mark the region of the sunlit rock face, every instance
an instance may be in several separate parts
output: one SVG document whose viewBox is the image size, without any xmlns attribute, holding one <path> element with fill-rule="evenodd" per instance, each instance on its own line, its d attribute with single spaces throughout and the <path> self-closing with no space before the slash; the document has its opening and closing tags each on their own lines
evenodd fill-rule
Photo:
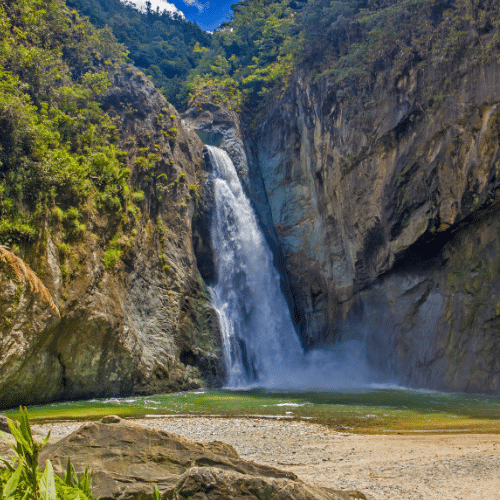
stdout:
<svg viewBox="0 0 500 500">
<path fill-rule="evenodd" d="M 461 61 L 443 61 L 428 64 L 424 69 L 407 69 L 388 85 L 375 85 L 370 100 L 355 97 L 358 89 L 350 88 L 350 95 L 324 80 L 316 83 L 306 67 L 297 71 L 285 96 L 267 117 L 254 144 L 271 211 L 300 318 L 305 346 L 318 346 L 353 337 L 366 339 L 369 355 L 376 366 L 393 374 L 402 383 L 418 387 L 500 393 L 500 338 L 499 329 L 500 249 L 496 240 L 500 222 L 498 211 L 500 107 L 500 68 L 496 62 L 480 64 L 465 58 Z M 446 73 L 448 93 L 438 100 L 429 100 L 424 90 L 438 86 Z"/>
<path fill-rule="evenodd" d="M 195 133 L 186 128 L 176 111 L 136 67 L 117 68 L 112 77 L 112 86 L 102 99 L 102 106 L 111 116 L 120 118 L 119 139 L 127 164 L 131 171 L 130 188 L 143 191 L 145 197 L 139 202 L 140 214 L 128 209 L 125 220 L 93 212 L 87 217 L 85 235 L 71 246 L 69 259 L 63 260 L 58 249 L 60 234 L 55 226 L 45 244 L 30 255 L 21 250 L 21 257 L 26 259 L 48 289 L 60 312 L 59 319 L 26 284 L 14 282 L 8 267 L 0 265 L 0 317 L 9 319 L 1 325 L 0 356 L 0 408 L 58 400 L 167 392 L 220 384 L 224 377 L 218 324 L 206 286 L 200 276 L 194 251 L 192 221 L 197 212 L 196 197 L 203 194 L 203 159 L 202 144 Z M 102 261 L 112 237 L 120 232 L 122 253 L 115 266 L 107 269 Z M 141 151 L 155 152 L 159 158 L 153 170 L 142 168 L 136 159 L 145 154 Z"/>
</svg>

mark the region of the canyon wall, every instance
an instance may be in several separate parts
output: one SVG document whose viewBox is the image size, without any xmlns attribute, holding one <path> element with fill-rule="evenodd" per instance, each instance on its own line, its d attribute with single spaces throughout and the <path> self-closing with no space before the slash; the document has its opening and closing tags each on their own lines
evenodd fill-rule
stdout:
<svg viewBox="0 0 500 500">
<path fill-rule="evenodd" d="M 21 248 L 20 255 L 34 270 L 47 288 L 60 313 L 60 318 L 41 294 L 33 292 L 28 278 L 18 278 L 10 264 L 0 262 L 0 316 L 3 320 L 0 344 L 0 408 L 58 400 L 184 390 L 220 383 L 224 374 L 218 325 L 206 287 L 198 271 L 192 241 L 192 225 L 203 189 L 203 161 L 202 144 L 194 132 L 186 129 L 176 111 L 136 67 L 124 66 L 115 70 L 112 76 L 112 86 L 102 99 L 101 105 L 111 116 L 120 117 L 119 139 L 124 161 L 130 169 L 130 189 L 138 192 L 136 207 L 130 206 L 120 220 L 89 207 L 84 216 L 85 232 L 69 246 L 61 245 L 64 222 L 53 217 L 47 220 L 46 237 L 34 248 Z"/>
<path fill-rule="evenodd" d="M 322 346 L 350 338 L 364 338 L 372 363 L 404 384 L 438 389 L 500 393 L 500 265 L 498 188 L 500 181 L 500 68 L 497 59 L 485 57 L 480 60 L 463 51 L 450 57 L 406 65 L 395 77 L 381 73 L 367 95 L 354 86 L 342 88 L 327 78 L 317 79 L 308 67 L 297 68 L 286 94 L 270 112 L 254 143 L 277 235 L 282 248 L 306 347 Z"/>
</svg>

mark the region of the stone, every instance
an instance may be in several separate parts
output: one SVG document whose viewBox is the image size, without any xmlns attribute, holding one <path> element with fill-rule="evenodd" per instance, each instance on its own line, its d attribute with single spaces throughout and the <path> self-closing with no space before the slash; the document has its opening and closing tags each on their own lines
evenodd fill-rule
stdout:
<svg viewBox="0 0 500 500">
<path fill-rule="evenodd" d="M 89 465 L 94 471 L 94 494 L 103 500 L 112 499 L 120 500 L 152 498 L 153 486 L 157 486 L 164 499 L 181 499 L 194 498 L 207 500 L 272 498 L 285 500 L 339 500 L 366 499 L 365 495 L 357 491 L 345 492 L 311 486 L 300 481 L 294 473 L 259 464 L 241 459 L 233 447 L 220 441 L 198 443 L 170 433 L 156 430 L 121 420 L 110 425 L 100 422 L 87 424 L 55 444 L 48 444 L 40 456 L 41 464 L 47 459 L 51 460 L 57 473 L 62 475 L 69 455 L 79 475 Z"/>
<path fill-rule="evenodd" d="M 101 420 L 102 423 L 107 424 L 112 424 L 119 423 L 123 420 L 121 418 L 115 415 L 108 415 L 101 419 Z"/>
<path fill-rule="evenodd" d="M 10 433 L 10 430 L 8 424 L 7 419 L 8 418 L 3 415 L 0 415 L 0 431 Z"/>
</svg>

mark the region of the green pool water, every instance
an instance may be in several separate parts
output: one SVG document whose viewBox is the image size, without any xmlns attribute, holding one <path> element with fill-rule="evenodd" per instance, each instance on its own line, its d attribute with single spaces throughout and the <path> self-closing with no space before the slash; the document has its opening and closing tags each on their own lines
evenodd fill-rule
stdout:
<svg viewBox="0 0 500 500">
<path fill-rule="evenodd" d="M 123 417 L 138 417 L 164 415 L 173 416 L 196 416 L 209 415 L 221 417 L 242 417 L 259 416 L 263 418 L 302 419 L 325 424 L 339 430 L 362 433 L 459 432 L 500 433 L 500 397 L 426 391 L 391 389 L 371 389 L 358 391 L 310 392 L 274 392 L 261 390 L 245 391 L 211 390 L 135 397 L 96 399 L 81 401 L 61 402 L 40 406 L 27 407 L 32 421 L 98 419 L 107 414 L 117 414 Z M 17 410 L 9 410 L 2 412 L 12 418 L 16 418 Z"/>
</svg>

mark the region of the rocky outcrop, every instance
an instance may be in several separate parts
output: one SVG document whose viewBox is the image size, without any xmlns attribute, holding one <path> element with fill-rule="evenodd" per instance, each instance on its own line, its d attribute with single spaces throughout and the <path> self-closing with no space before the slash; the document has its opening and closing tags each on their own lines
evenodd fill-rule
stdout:
<svg viewBox="0 0 500 500">
<path fill-rule="evenodd" d="M 276 234 L 273 227 L 271 214 L 259 166 L 256 160 L 251 140 L 245 132 L 245 127 L 237 113 L 207 100 L 208 96 L 205 100 L 195 100 L 194 105 L 181 116 L 187 126 L 196 132 L 205 144 L 218 147 L 226 151 L 236 168 L 245 190 L 251 201 L 266 237 L 275 254 L 279 254 L 279 247 Z M 210 218 L 199 221 L 199 227 L 210 225 Z M 209 163 L 208 158 L 205 163 Z M 211 205 L 214 200 L 210 200 Z"/>
<path fill-rule="evenodd" d="M 8 422 L 6 417 L 2 415 L 0 415 L 0 431 L 5 432 L 9 432 L 10 434 L 10 428 L 9 430 Z"/>
<path fill-rule="evenodd" d="M 157 486 L 163 498 L 168 499 L 201 498 L 209 500 L 224 499 L 257 499 L 268 498 L 288 500 L 343 500 L 366 499 L 365 495 L 356 491 L 345 492 L 311 486 L 302 482 L 293 473 L 246 461 L 240 458 L 232 446 L 219 441 L 198 443 L 164 431 L 159 431 L 107 417 L 101 423 L 89 423 L 57 443 L 46 447 L 40 458 L 42 462 L 50 458 L 57 473 L 64 473 L 68 455 L 80 475 L 89 465 L 94 471 L 94 495 L 104 499 L 126 499 L 153 498 L 153 485 Z"/>
<path fill-rule="evenodd" d="M 393 373 L 404 384 L 445 389 L 500 393 L 498 314 L 500 275 L 497 265 L 500 254 L 495 235 L 500 222 L 497 211 L 497 190 L 499 183 L 500 68 L 495 58 L 472 56 L 478 41 L 471 38 L 468 48 L 456 54 L 422 62 L 418 57 L 394 76 L 394 67 L 378 75 L 368 96 L 355 87 L 343 88 L 326 78 L 316 81 L 306 68 L 298 69 L 285 96 L 268 116 L 255 143 L 274 223 L 286 260 L 286 266 L 299 311 L 304 342 L 308 347 L 322 345 L 353 337 L 366 339 L 372 361 L 382 370 Z M 480 42 L 486 45 L 492 32 Z"/>
<path fill-rule="evenodd" d="M 244 144 L 242 130 L 239 117 L 235 112 L 224 108 L 211 102 L 210 96 L 206 95 L 203 99 L 196 101 L 192 107 L 182 115 L 183 120 L 187 127 L 196 132 L 205 145 L 219 147 L 227 152 L 234 164 L 247 190 L 250 190 L 248 162 Z M 195 220 L 194 227 L 194 247 L 202 276 L 209 284 L 217 279 L 215 271 L 215 250 L 212 245 L 210 233 L 212 224 L 213 208 L 215 204 L 213 189 L 212 165 L 208 154 L 205 154 L 205 165 L 206 175 L 205 188 L 201 201 L 201 209 Z M 272 223 L 267 225 L 272 228 Z"/>
<path fill-rule="evenodd" d="M 275 268 L 279 269 L 281 280 L 281 287 L 286 297 L 291 310 L 295 311 L 295 303 L 288 279 L 282 252 L 274 226 L 267 196 L 252 140 L 245 131 L 245 127 L 237 113 L 214 103 L 209 94 L 203 94 L 194 101 L 193 106 L 184 113 L 182 117 L 186 125 L 197 133 L 205 144 L 218 147 L 226 151 L 235 166 L 246 193 L 250 199 L 260 227 L 273 254 Z M 210 234 L 212 222 L 212 211 L 215 203 L 211 187 L 213 182 L 209 154 L 205 155 L 206 174 L 206 187 L 201 202 L 202 209 L 196 217 L 194 225 L 194 245 L 200 271 L 206 282 L 213 283 L 217 278 L 215 272 L 215 254 L 212 246 Z"/>
<path fill-rule="evenodd" d="M 102 106 L 119 124 L 117 137 L 123 150 L 122 159 L 131 171 L 130 190 L 136 192 L 136 206 L 130 205 L 120 217 L 98 212 L 90 206 L 81 222 L 85 222 L 85 232 L 69 244 L 63 244 L 63 222 L 53 218 L 47 223 L 46 238 L 35 248 L 21 249 L 22 257 L 31 265 L 48 289 L 60 312 L 59 319 L 43 299 L 34 294 L 3 265 L 0 271 L 0 312 L 2 335 L 0 341 L 0 408 L 62 399 L 161 392 L 188 389 L 219 382 L 223 376 L 217 320 L 211 306 L 208 292 L 199 274 L 192 244 L 192 222 L 203 187 L 203 162 L 202 145 L 196 134 L 186 129 L 176 111 L 137 69 L 130 66 L 116 69 L 112 75 L 112 86 L 103 97 Z"/>
</svg>

